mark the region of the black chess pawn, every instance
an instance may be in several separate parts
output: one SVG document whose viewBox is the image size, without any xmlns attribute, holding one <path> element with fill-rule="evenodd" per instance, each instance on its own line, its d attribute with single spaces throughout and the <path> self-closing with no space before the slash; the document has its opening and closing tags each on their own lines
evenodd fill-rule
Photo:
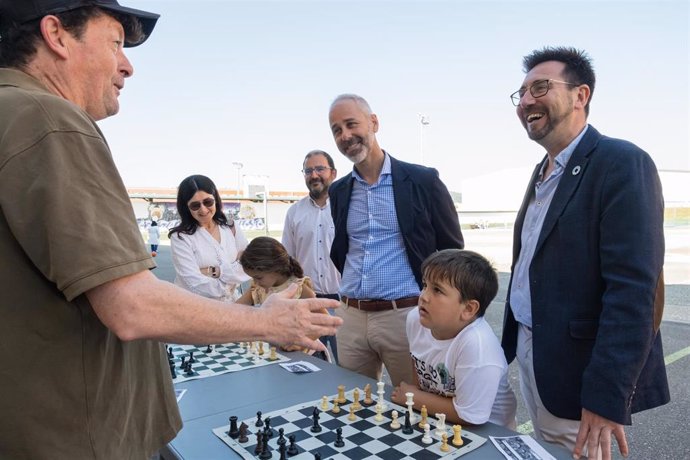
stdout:
<svg viewBox="0 0 690 460">
<path fill-rule="evenodd" d="M 189 353 L 189 358 L 188 362 L 191 363 L 192 363 L 199 361 L 195 359 L 193 355 L 193 353 L 195 352 L 191 351 Z"/>
<path fill-rule="evenodd" d="M 174 379 L 178 376 L 177 375 L 174 362 L 172 362 L 170 363 L 170 367 L 171 375 L 172 379 Z"/>
<path fill-rule="evenodd" d="M 288 436 L 289 444 L 287 451 L 288 456 L 294 456 L 298 454 L 299 450 L 296 445 L 296 439 L 295 435 L 292 434 Z"/>
<path fill-rule="evenodd" d="M 319 424 L 319 416 L 320 412 L 318 408 L 314 407 L 312 418 L 313 418 L 313 425 L 310 430 L 312 432 L 317 433 L 322 431 L 322 427 Z"/>
<path fill-rule="evenodd" d="M 180 369 L 184 370 L 186 365 L 186 356 L 182 356 L 181 359 Z"/>
<path fill-rule="evenodd" d="M 314 460 L 321 460 L 321 454 L 319 452 L 315 452 L 317 453 L 314 453 Z"/>
<path fill-rule="evenodd" d="M 403 435 L 404 434 L 411 434 L 413 433 L 413 429 L 410 420 L 410 415 L 409 411 L 405 411 L 405 419 L 404 426 L 402 430 Z"/>
<path fill-rule="evenodd" d="M 284 436 L 284 430 L 283 428 L 279 428 L 278 432 L 279 436 L 276 442 L 280 445 L 282 444 L 283 446 L 287 442 Z"/>
<path fill-rule="evenodd" d="M 210 343 L 208 346 L 207 344 L 207 347 L 205 351 L 205 353 L 210 353 L 214 350 L 211 347 Z"/>
<path fill-rule="evenodd" d="M 192 367 L 192 362 L 188 361 L 185 365 L 185 375 L 189 376 L 193 376 L 195 373 Z"/>
<path fill-rule="evenodd" d="M 238 442 L 243 443 L 249 442 L 248 441 L 248 426 L 246 423 L 242 422 L 239 428 L 239 433 Z"/>
<path fill-rule="evenodd" d="M 238 417 L 233 415 L 229 417 L 230 425 L 228 436 L 233 439 L 237 439 L 239 436 L 239 431 L 237 423 Z"/>
<path fill-rule="evenodd" d="M 168 347 L 167 350 L 167 355 L 169 359 L 174 359 L 173 349 L 172 347 Z"/>
<path fill-rule="evenodd" d="M 339 427 L 336 430 L 336 439 L 334 443 L 334 446 L 339 448 L 344 447 L 345 444 L 342 435 L 342 429 L 343 428 Z"/>
<path fill-rule="evenodd" d="M 261 411 L 257 411 L 257 419 L 255 423 L 255 426 L 258 427 L 263 427 L 264 423 L 262 419 L 262 413 Z"/>
</svg>

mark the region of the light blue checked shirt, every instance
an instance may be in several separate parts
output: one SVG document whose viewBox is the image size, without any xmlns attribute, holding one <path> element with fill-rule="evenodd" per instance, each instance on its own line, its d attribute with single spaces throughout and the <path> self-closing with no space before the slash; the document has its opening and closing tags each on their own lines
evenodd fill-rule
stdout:
<svg viewBox="0 0 690 460">
<path fill-rule="evenodd" d="M 542 181 L 544 170 L 547 163 L 543 165 L 535 186 L 535 193 L 531 199 L 526 212 L 521 233 L 521 250 L 515 266 L 510 295 L 510 306 L 517 321 L 532 328 L 531 296 L 529 278 L 529 268 L 535 252 L 537 242 L 547 213 L 554 195 L 569 159 L 587 130 L 586 126 L 581 133 L 562 151 L 555 158 L 556 166 L 554 170 L 545 181 Z"/>
<path fill-rule="evenodd" d="M 385 153 L 384 165 L 377 182 L 371 185 L 364 181 L 354 167 L 352 174 L 354 180 L 347 222 L 347 230 L 349 237 L 349 249 L 344 268 L 339 294 L 357 299 L 378 299 L 391 300 L 419 295 L 420 291 L 409 263 L 395 208 L 390 157 Z"/>
</svg>

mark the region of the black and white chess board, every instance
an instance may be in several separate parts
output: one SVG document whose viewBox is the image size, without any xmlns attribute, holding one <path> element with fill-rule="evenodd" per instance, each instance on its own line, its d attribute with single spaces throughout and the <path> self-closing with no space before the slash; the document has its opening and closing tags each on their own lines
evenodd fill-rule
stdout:
<svg viewBox="0 0 690 460">
<path fill-rule="evenodd" d="M 259 354 L 258 344 L 253 344 L 253 350 L 248 350 L 247 343 L 228 343 L 219 345 L 210 345 L 210 352 L 208 345 L 166 345 L 169 361 L 175 368 L 175 375 L 172 382 L 177 383 L 189 380 L 204 378 L 226 373 L 288 361 L 291 359 L 276 352 L 275 359 L 271 359 L 269 344 L 263 343 L 263 354 Z M 192 374 L 188 373 L 182 365 L 182 359 L 188 360 L 192 352 L 193 360 L 191 366 Z"/>
<path fill-rule="evenodd" d="M 322 400 L 312 401 L 262 415 L 263 418 L 270 417 L 270 425 L 274 433 L 269 442 L 273 460 L 280 459 L 277 442 L 279 429 L 283 429 L 286 441 L 289 435 L 294 435 L 298 453 L 287 458 L 297 460 L 313 460 L 316 452 L 320 453 L 322 459 L 362 459 L 366 458 L 391 460 L 406 459 L 452 459 L 457 458 L 483 445 L 487 440 L 463 429 L 462 434 L 463 445 L 458 447 L 452 444 L 453 432 L 449 424 L 446 428 L 449 450 L 445 452 L 441 451 L 441 436 L 435 434 L 437 420 L 429 416 L 428 421 L 431 425 L 430 434 L 433 440 L 432 444 L 427 445 L 422 442 L 424 431 L 418 426 L 419 418 L 418 414 L 413 434 L 407 435 L 402 433 L 402 427 L 394 430 L 390 427 L 392 419 L 392 411 L 396 410 L 399 414 L 398 422 L 404 425 L 404 414 L 407 409 L 387 401 L 382 421 L 375 421 L 375 406 L 365 407 L 355 412 L 356 419 L 352 421 L 348 419 L 354 391 L 346 392 L 347 403 L 340 405 L 340 413 L 332 413 L 332 402 L 335 396 L 329 397 L 329 410 L 321 410 Z M 228 435 L 229 425 L 213 429 L 214 434 L 245 459 L 259 458 L 259 453 L 255 453 L 257 441 L 256 433 L 263 429 L 255 427 L 256 417 L 237 422 L 248 425 L 247 442 L 242 444 Z M 311 431 L 313 424 L 312 414 L 315 407 L 320 410 L 319 421 L 322 431 L 317 433 Z M 335 447 L 336 431 L 339 426 L 342 430 L 343 447 Z"/>
</svg>

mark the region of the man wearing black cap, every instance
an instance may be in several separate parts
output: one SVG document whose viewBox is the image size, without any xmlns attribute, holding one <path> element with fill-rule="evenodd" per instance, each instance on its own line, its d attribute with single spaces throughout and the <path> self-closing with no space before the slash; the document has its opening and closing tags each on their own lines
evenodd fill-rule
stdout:
<svg viewBox="0 0 690 460">
<path fill-rule="evenodd" d="M 311 313 L 315 309 L 337 306 L 338 302 L 320 299 L 290 300 L 295 288 L 270 298 L 263 309 L 224 304 L 190 294 L 155 278 L 148 270 L 155 266 L 139 232 L 128 196 L 105 140 L 95 121 L 118 113 L 118 97 L 133 69 L 122 48 L 142 44 L 153 30 L 158 15 L 123 7 L 113 0 L 0 0 L 0 261 L 0 458 L 25 459 L 147 459 L 174 437 L 181 425 L 166 357 L 160 341 L 183 343 L 215 343 L 259 339 L 323 350 L 323 345 L 307 336 L 334 335 L 339 318 Z"/>
</svg>

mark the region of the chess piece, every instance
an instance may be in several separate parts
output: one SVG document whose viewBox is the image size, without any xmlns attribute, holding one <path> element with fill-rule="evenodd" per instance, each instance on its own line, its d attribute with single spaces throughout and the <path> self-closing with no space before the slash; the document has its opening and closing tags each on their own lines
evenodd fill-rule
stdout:
<svg viewBox="0 0 690 460">
<path fill-rule="evenodd" d="M 269 438 L 268 434 L 265 430 L 262 434 L 262 447 L 261 452 L 259 455 L 259 459 L 264 460 L 270 459 L 272 456 L 272 454 L 268 444 L 269 442 L 268 438 Z"/>
<path fill-rule="evenodd" d="M 409 414 L 410 419 L 410 423 L 414 423 L 415 418 L 413 410 L 414 408 L 414 403 L 413 399 L 414 397 L 414 393 L 412 392 L 407 392 L 406 394 L 405 392 L 406 400 L 406 404 L 408 409 L 407 411 Z"/>
<path fill-rule="evenodd" d="M 279 434 L 279 436 L 277 440 L 276 441 L 278 445 L 282 445 L 286 444 L 286 440 L 284 436 L 284 430 L 283 428 L 279 428 L 278 432 Z"/>
<path fill-rule="evenodd" d="M 440 448 L 441 451 L 444 452 L 448 452 L 449 450 L 447 435 L 448 434 L 444 433 L 442 435 L 442 444 Z"/>
<path fill-rule="evenodd" d="M 348 416 L 348 420 L 353 421 L 357 420 L 354 412 L 354 407 L 351 403 L 350 407 L 350 411 Z"/>
<path fill-rule="evenodd" d="M 359 388 L 355 388 L 353 392 L 353 402 L 351 405 L 352 408 L 356 411 L 356 410 L 360 410 L 362 407 L 359 400 L 360 395 Z"/>
<path fill-rule="evenodd" d="M 263 356 L 264 352 L 264 345 L 263 341 L 260 341 L 258 344 L 258 354 L 259 356 Z"/>
<path fill-rule="evenodd" d="M 244 343 L 246 343 L 241 341 L 237 344 L 239 345 L 239 349 L 243 351 L 244 351 Z"/>
<path fill-rule="evenodd" d="M 385 383 L 383 382 L 377 382 L 377 406 L 381 406 L 382 411 L 385 411 L 387 409 L 387 405 L 384 401 L 384 395 L 385 389 L 384 391 Z"/>
<path fill-rule="evenodd" d="M 342 405 L 346 403 L 345 392 L 345 386 L 343 385 L 338 385 L 337 390 L 338 388 L 338 395 L 337 399 L 338 403 Z"/>
<path fill-rule="evenodd" d="M 421 411 L 421 420 L 419 424 L 419 428 L 424 429 L 428 424 L 428 420 L 427 422 L 428 414 L 427 409 L 425 405 L 422 405 Z"/>
<path fill-rule="evenodd" d="M 452 440 L 452 444 L 455 446 L 462 446 L 464 442 L 463 441 L 461 435 L 461 425 L 455 425 L 452 427 L 454 435 Z"/>
<path fill-rule="evenodd" d="M 181 356 L 181 360 L 180 369 L 184 370 L 186 365 L 186 356 Z"/>
<path fill-rule="evenodd" d="M 436 413 L 435 416 L 436 417 L 438 421 L 436 427 L 435 434 L 438 436 L 442 436 L 442 434 L 446 433 L 446 426 L 445 424 L 446 414 L 440 413 Z"/>
<path fill-rule="evenodd" d="M 185 365 L 185 375 L 188 376 L 193 376 L 195 373 L 193 369 L 192 368 L 192 362 L 188 361 L 187 362 Z"/>
<path fill-rule="evenodd" d="M 321 454 L 319 452 L 315 452 L 317 453 L 314 453 L 314 460 L 321 460 Z"/>
<path fill-rule="evenodd" d="M 237 423 L 238 417 L 233 415 L 229 417 L 230 426 L 228 434 L 229 437 L 233 439 L 237 439 L 239 436 L 239 431 Z"/>
<path fill-rule="evenodd" d="M 392 417 L 392 421 L 390 425 L 391 429 L 397 429 L 401 426 L 399 422 L 398 423 L 398 418 L 399 414 L 398 414 L 397 410 L 393 410 L 391 415 Z"/>
<path fill-rule="evenodd" d="M 410 412 L 406 412 L 405 415 L 405 420 L 404 425 L 402 431 L 403 434 L 412 434 L 413 432 L 412 424 L 410 418 Z"/>
<path fill-rule="evenodd" d="M 322 427 L 319 424 L 319 417 L 320 411 L 315 406 L 314 408 L 312 417 L 313 421 L 313 425 L 310 430 L 312 432 L 317 433 L 322 431 Z"/>
<path fill-rule="evenodd" d="M 292 434 L 288 436 L 289 444 L 289 446 L 287 450 L 287 454 L 290 456 L 294 456 L 298 454 L 299 450 L 296 445 L 296 435 Z"/>
<path fill-rule="evenodd" d="M 384 417 L 383 417 L 381 408 L 377 405 L 375 408 L 376 413 L 375 418 L 374 416 L 375 421 L 380 422 L 384 420 Z"/>
<path fill-rule="evenodd" d="M 270 349 L 270 351 L 269 360 L 274 361 L 278 359 L 275 346 L 271 346 Z M 289 456 L 289 453 L 288 454 Z"/>
<path fill-rule="evenodd" d="M 340 412 L 340 408 L 339 406 L 337 396 L 333 401 L 332 413 L 334 413 L 336 414 Z"/>
<path fill-rule="evenodd" d="M 272 438 L 274 434 L 274 430 L 270 427 L 271 422 L 271 418 L 267 416 L 264 420 L 264 432 L 268 434 L 268 438 Z"/>
<path fill-rule="evenodd" d="M 198 360 L 194 358 L 193 353 L 195 352 L 191 351 L 190 350 L 189 355 L 188 363 L 193 363 L 198 362 Z"/>
<path fill-rule="evenodd" d="M 173 349 L 172 347 L 168 347 L 167 350 L 167 354 L 169 359 L 174 359 Z"/>
<path fill-rule="evenodd" d="M 257 431 L 256 435 L 257 437 L 256 444 L 254 452 L 255 455 L 259 455 L 261 453 L 263 446 L 263 437 L 261 432 Z"/>
<path fill-rule="evenodd" d="M 424 428 L 424 434 L 421 440 L 423 444 L 430 444 L 434 441 L 430 435 L 430 425 L 426 424 Z"/>
<path fill-rule="evenodd" d="M 214 350 L 211 347 L 210 343 L 208 346 L 207 344 L 207 347 L 205 351 L 205 353 L 210 353 Z"/>
<path fill-rule="evenodd" d="M 329 409 L 328 398 L 327 396 L 323 396 L 322 398 L 321 407 L 322 411 L 328 411 Z"/>
<path fill-rule="evenodd" d="M 334 443 L 334 446 L 339 448 L 344 447 L 345 444 L 342 435 L 342 429 L 343 428 L 339 427 L 336 430 L 336 439 Z"/>
<path fill-rule="evenodd" d="M 278 449 L 280 455 L 279 460 L 287 460 L 286 451 L 287 449 L 284 441 L 281 445 L 280 443 Z"/>
<path fill-rule="evenodd" d="M 170 367 L 171 375 L 172 379 L 178 378 L 177 377 L 177 375 L 174 362 L 170 362 Z"/>
<path fill-rule="evenodd" d="M 372 397 L 371 384 L 367 383 L 364 388 L 365 397 L 362 403 L 366 406 L 370 406 L 374 404 Z"/>
<path fill-rule="evenodd" d="M 239 433 L 238 442 L 240 443 L 244 443 L 248 442 L 248 426 L 246 423 L 242 422 L 239 428 Z"/>
<path fill-rule="evenodd" d="M 262 419 L 262 413 L 261 411 L 257 411 L 256 416 L 257 414 L 257 419 L 255 423 L 255 427 L 263 427 L 264 423 Z"/>
</svg>

